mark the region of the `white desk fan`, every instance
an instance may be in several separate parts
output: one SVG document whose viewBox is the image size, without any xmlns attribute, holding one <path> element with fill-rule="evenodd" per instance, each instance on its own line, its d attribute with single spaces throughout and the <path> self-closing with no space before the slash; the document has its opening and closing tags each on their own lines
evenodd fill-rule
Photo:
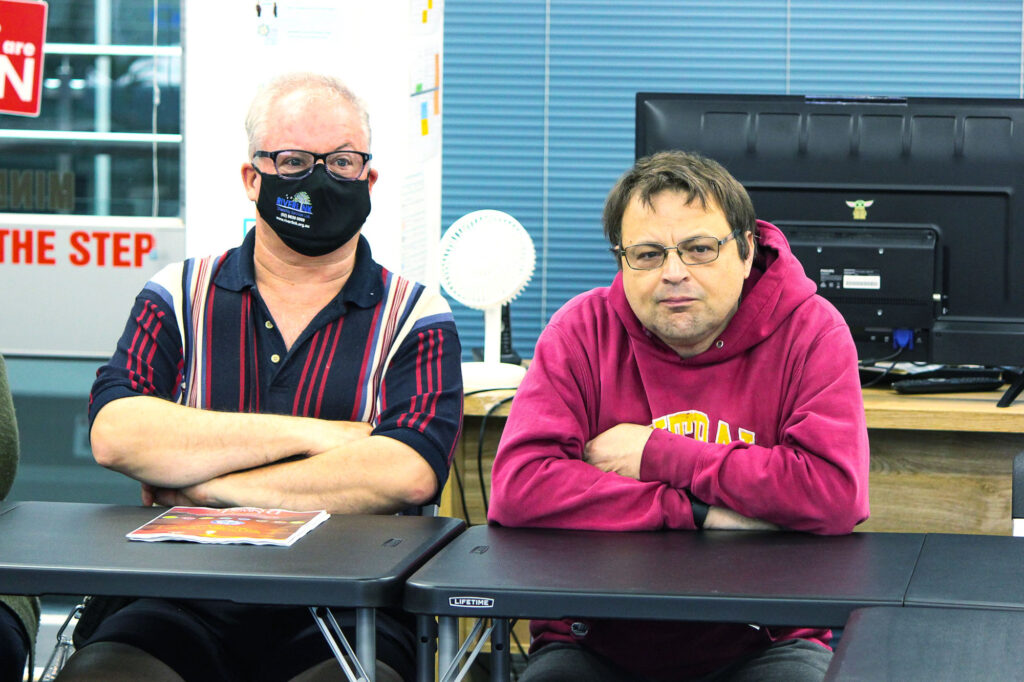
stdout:
<svg viewBox="0 0 1024 682">
<path fill-rule="evenodd" d="M 494 388 L 517 387 L 525 373 L 523 366 L 501 362 L 501 307 L 520 294 L 532 277 L 536 256 L 532 240 L 523 226 L 509 214 L 494 210 L 479 210 L 467 214 L 454 222 L 440 241 L 440 282 L 449 295 L 467 307 L 485 311 L 484 361 L 463 363 L 463 383 L 465 392 Z"/>
</svg>

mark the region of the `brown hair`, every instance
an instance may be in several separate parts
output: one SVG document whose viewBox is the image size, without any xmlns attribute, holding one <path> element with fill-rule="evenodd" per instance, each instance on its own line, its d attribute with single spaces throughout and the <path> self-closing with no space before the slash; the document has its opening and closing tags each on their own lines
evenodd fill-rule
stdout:
<svg viewBox="0 0 1024 682">
<path fill-rule="evenodd" d="M 665 191 L 677 191 L 687 195 L 687 204 L 697 200 L 705 211 L 715 207 L 720 208 L 733 231 L 738 233 L 736 241 L 741 259 L 748 258 L 749 248 L 744 234 L 751 233 L 756 238 L 756 217 L 751 200 L 744 187 L 717 162 L 698 154 L 681 151 L 663 151 L 637 160 L 633 167 L 621 176 L 606 198 L 603 216 L 604 233 L 613 247 L 621 245 L 622 221 L 625 210 L 634 197 L 650 208 L 653 196 Z"/>
</svg>

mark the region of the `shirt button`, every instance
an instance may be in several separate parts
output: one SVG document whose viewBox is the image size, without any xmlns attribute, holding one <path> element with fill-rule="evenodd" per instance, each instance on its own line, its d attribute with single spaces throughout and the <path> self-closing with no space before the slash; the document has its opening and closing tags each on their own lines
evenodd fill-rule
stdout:
<svg viewBox="0 0 1024 682">
<path fill-rule="evenodd" d="M 280 361 L 280 357 L 279 355 L 275 353 L 276 354 L 272 354 L 270 358 L 271 362 L 276 364 Z"/>
<path fill-rule="evenodd" d="M 715 345 L 717 349 L 718 348 L 722 348 L 724 345 L 724 341 L 720 340 L 718 340 Z"/>
<path fill-rule="evenodd" d="M 268 329 L 273 329 L 274 325 L 272 321 L 268 320 L 265 323 L 265 327 Z"/>
</svg>

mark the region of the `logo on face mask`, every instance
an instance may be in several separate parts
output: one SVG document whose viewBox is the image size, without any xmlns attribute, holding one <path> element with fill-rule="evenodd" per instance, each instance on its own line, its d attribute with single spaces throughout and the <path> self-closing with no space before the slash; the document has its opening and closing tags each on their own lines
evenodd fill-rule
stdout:
<svg viewBox="0 0 1024 682">
<path fill-rule="evenodd" d="M 323 166 L 318 164 L 309 176 L 298 180 L 284 179 L 280 175 L 260 173 L 262 179 L 257 200 L 257 211 L 267 224 L 289 248 L 304 255 L 319 256 L 333 251 L 349 241 L 357 234 L 370 212 L 369 184 L 367 180 L 339 181 L 328 176 Z"/>
<path fill-rule="evenodd" d="M 312 216 L 313 212 L 312 202 L 307 192 L 301 191 L 292 196 L 277 197 L 276 206 L 279 212 L 283 212 L 303 219 L 304 224 L 305 218 Z M 302 224 L 301 226 L 308 228 L 308 225 Z"/>
</svg>

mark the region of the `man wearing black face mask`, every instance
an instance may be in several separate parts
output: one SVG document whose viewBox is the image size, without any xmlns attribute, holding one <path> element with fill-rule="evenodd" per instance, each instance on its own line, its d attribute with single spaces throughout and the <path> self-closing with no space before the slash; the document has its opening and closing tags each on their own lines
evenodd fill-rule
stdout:
<svg viewBox="0 0 1024 682">
<path fill-rule="evenodd" d="M 364 166 L 371 159 L 368 153 L 352 151 L 338 151 L 325 154 L 317 154 L 301 150 L 280 150 L 275 152 L 257 151 L 255 157 L 272 159 L 277 173 L 265 173 L 256 168 L 262 179 L 257 202 L 258 213 L 288 247 L 301 254 L 309 256 L 321 256 L 336 250 L 349 241 L 360 229 L 370 211 L 369 180 L 360 180 Z"/>
<path fill-rule="evenodd" d="M 256 225 L 240 246 L 216 257 L 190 259 L 161 271 L 142 289 L 112 360 L 99 370 L 90 400 L 91 442 L 98 463 L 142 481 L 144 503 L 325 509 L 333 513 L 392 513 L 436 501 L 446 481 L 451 455 L 461 427 L 461 351 L 450 310 L 441 297 L 375 263 L 360 230 L 370 210 L 370 194 L 378 174 L 371 164 L 369 123 L 361 102 L 337 80 L 312 74 L 292 74 L 272 80 L 254 99 L 246 120 L 250 158 L 240 169 L 245 190 L 257 209 Z M 153 680 L 338 680 L 341 671 L 306 609 L 252 607 L 221 602 L 139 599 L 106 618 L 70 661 L 59 679 Z M 414 643 L 411 626 L 400 614 L 378 614 L 377 680 L 412 680 Z"/>
</svg>

